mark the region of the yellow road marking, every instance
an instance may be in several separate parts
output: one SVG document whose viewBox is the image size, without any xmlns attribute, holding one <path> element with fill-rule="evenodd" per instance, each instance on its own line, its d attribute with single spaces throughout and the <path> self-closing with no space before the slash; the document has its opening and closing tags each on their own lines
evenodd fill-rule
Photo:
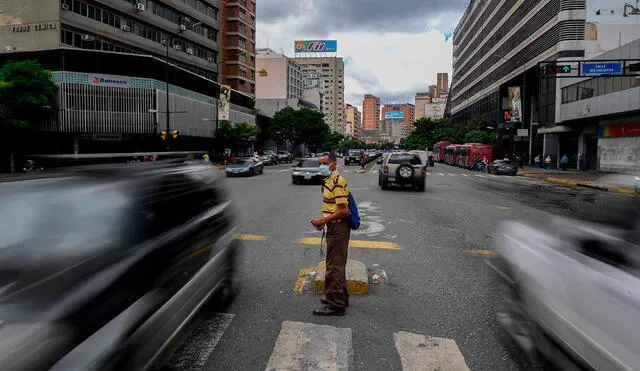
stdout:
<svg viewBox="0 0 640 371">
<path fill-rule="evenodd" d="M 353 240 L 349 240 L 349 248 L 363 248 L 376 249 L 399 250 L 403 250 L 398 244 L 393 242 L 379 241 Z M 300 238 L 297 242 L 302 244 L 309 245 L 321 245 L 321 238 L 313 237 L 306 237 L 304 238 Z"/>
<path fill-rule="evenodd" d="M 493 256 L 497 254 L 494 251 L 490 250 L 474 249 L 476 250 L 464 250 L 464 252 L 472 255 L 489 256 Z"/>
<path fill-rule="evenodd" d="M 293 291 L 297 294 L 301 295 L 302 294 L 305 287 L 305 283 L 307 279 L 307 277 L 310 273 L 318 271 L 321 267 L 320 265 L 309 268 L 304 268 L 300 269 L 298 273 L 298 277 L 294 285 Z"/>
<path fill-rule="evenodd" d="M 234 237 L 236 240 L 253 241 L 263 241 L 268 239 L 269 237 L 265 235 L 244 234 L 243 234 L 239 234 Z"/>
</svg>

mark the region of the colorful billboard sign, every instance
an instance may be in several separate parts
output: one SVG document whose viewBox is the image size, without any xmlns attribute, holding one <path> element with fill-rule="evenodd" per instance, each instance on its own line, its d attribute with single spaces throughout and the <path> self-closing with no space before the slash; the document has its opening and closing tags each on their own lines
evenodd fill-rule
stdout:
<svg viewBox="0 0 640 371">
<path fill-rule="evenodd" d="M 388 112 L 385 112 L 384 116 L 386 120 L 387 119 L 404 119 L 404 112 L 400 111 L 392 111 Z"/>
<path fill-rule="evenodd" d="M 114 75 L 95 74 L 89 76 L 89 84 L 95 86 L 115 87 L 128 88 L 131 86 L 131 78 L 127 77 L 120 76 Z"/>
<path fill-rule="evenodd" d="M 440 119 L 444 117 L 444 112 L 446 103 L 425 103 L 424 108 L 424 116 L 425 118 L 436 119 Z"/>
<path fill-rule="evenodd" d="M 220 88 L 220 92 L 218 102 L 218 120 L 229 120 L 229 115 L 231 95 L 231 87 L 223 84 Z"/>
<path fill-rule="evenodd" d="M 337 40 L 298 40 L 294 42 L 294 49 L 295 53 L 337 53 Z"/>
<path fill-rule="evenodd" d="M 597 136 L 600 138 L 625 137 L 635 137 L 640 136 L 640 123 L 633 123 L 629 124 L 622 124 L 605 126 L 597 128 Z"/>
<path fill-rule="evenodd" d="M 519 85 L 515 87 L 508 87 L 508 107 L 510 114 L 510 122 L 522 122 L 522 106 L 520 89 Z"/>
</svg>

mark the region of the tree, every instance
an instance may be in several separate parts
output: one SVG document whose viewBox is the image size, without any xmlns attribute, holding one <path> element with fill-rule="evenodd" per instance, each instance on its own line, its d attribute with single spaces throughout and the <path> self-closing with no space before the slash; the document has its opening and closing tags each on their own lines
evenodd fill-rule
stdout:
<svg viewBox="0 0 640 371">
<path fill-rule="evenodd" d="M 321 148 L 325 143 L 330 132 L 330 128 L 324 121 L 324 114 L 317 111 L 305 108 L 297 110 L 290 107 L 286 107 L 276 113 L 270 121 L 269 133 L 277 141 L 286 140 L 292 142 L 294 148 L 305 142 L 311 149 L 315 150 Z"/>
<path fill-rule="evenodd" d="M 35 59 L 16 62 L 8 62 L 0 68 L 0 127 L 4 130 L 15 130 L 21 128 L 27 128 L 32 125 L 48 118 L 57 111 L 57 87 L 53 81 L 51 72 L 44 69 Z"/>
<path fill-rule="evenodd" d="M 341 134 L 337 132 L 331 132 L 326 136 L 324 146 L 323 146 L 326 150 L 330 150 L 339 149 L 340 145 L 344 139 L 344 135 Z"/>
<path fill-rule="evenodd" d="M 345 137 L 339 145 L 339 149 L 347 150 L 352 149 L 364 149 L 366 145 L 366 144 L 362 139 L 354 137 Z"/>
<path fill-rule="evenodd" d="M 260 132 L 260 128 L 258 126 L 246 123 L 239 123 L 233 124 L 228 121 L 221 121 L 218 130 L 218 137 L 221 143 L 234 150 L 246 148 L 248 144 L 255 140 L 257 136 Z"/>
</svg>

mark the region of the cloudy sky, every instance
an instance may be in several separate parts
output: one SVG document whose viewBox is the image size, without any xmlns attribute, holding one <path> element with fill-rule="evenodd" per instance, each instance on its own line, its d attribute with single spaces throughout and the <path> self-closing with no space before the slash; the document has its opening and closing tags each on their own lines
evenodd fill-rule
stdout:
<svg viewBox="0 0 640 371">
<path fill-rule="evenodd" d="M 257 47 L 268 47 L 293 57 L 294 40 L 338 39 L 338 55 L 345 59 L 345 102 L 361 107 L 364 93 L 369 93 L 379 96 L 383 104 L 413 102 L 416 91 L 426 91 L 429 84 L 435 84 L 437 72 L 448 72 L 451 77 L 452 53 L 451 34 L 465 9 L 469 0 L 257 0 Z"/>
</svg>

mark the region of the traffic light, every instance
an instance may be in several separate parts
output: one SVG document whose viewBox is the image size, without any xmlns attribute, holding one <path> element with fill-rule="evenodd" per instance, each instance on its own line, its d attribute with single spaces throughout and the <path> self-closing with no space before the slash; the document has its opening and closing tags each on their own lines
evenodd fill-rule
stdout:
<svg viewBox="0 0 640 371">
<path fill-rule="evenodd" d="M 172 139 L 174 139 L 174 140 L 178 138 L 179 134 L 179 131 L 177 130 L 173 130 L 172 133 Z"/>
<path fill-rule="evenodd" d="M 553 65 L 551 66 L 546 66 L 546 73 L 549 74 L 570 73 L 572 69 L 570 65 Z"/>
<path fill-rule="evenodd" d="M 163 141 L 167 139 L 167 131 L 161 131 L 161 140 L 163 140 Z"/>
</svg>

